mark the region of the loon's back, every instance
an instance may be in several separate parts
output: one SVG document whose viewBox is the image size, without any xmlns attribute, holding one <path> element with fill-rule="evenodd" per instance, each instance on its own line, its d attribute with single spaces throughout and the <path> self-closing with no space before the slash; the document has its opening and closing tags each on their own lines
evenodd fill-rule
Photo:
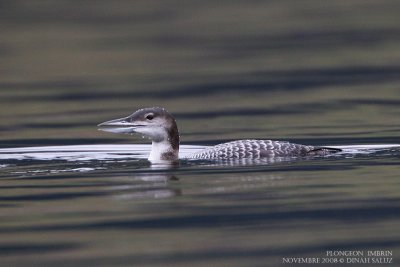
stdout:
<svg viewBox="0 0 400 267">
<path fill-rule="evenodd" d="M 231 142 L 220 144 L 197 152 L 189 156 L 189 158 L 200 159 L 223 159 L 234 158 L 239 159 L 246 158 L 253 159 L 278 157 L 298 157 L 322 155 L 326 155 L 342 151 L 338 149 L 323 147 L 319 147 L 296 144 L 284 141 L 262 140 L 237 140 Z"/>
</svg>

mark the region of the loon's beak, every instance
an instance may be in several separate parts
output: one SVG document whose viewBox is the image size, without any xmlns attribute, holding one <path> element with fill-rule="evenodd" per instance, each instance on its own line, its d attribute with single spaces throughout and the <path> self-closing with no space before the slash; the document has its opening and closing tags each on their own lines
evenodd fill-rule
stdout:
<svg viewBox="0 0 400 267">
<path fill-rule="evenodd" d="M 134 133 L 136 128 L 140 127 L 140 125 L 138 125 L 129 121 L 129 117 L 125 117 L 125 118 L 116 119 L 108 121 L 98 124 L 99 130 L 108 132 L 129 134 Z"/>
</svg>

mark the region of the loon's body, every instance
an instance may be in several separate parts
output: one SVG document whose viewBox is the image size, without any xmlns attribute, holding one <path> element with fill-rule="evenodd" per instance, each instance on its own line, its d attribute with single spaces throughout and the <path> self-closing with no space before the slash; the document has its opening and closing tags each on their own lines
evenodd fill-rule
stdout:
<svg viewBox="0 0 400 267">
<path fill-rule="evenodd" d="M 117 133 L 128 133 L 126 134 L 139 133 L 152 139 L 152 147 L 149 158 L 150 162 L 156 162 L 175 161 L 179 159 L 179 134 L 176 122 L 172 115 L 168 113 L 165 109 L 156 107 L 157 108 L 147 108 L 138 110 L 128 117 L 109 121 L 99 124 L 99 126 L 112 128 L 101 128 L 101 130 Z M 239 140 L 221 144 L 204 149 L 187 156 L 187 158 L 200 159 L 254 159 L 280 157 L 300 157 L 331 154 L 340 151 L 340 149 L 302 145 L 291 143 L 284 141 L 262 140 Z"/>
<path fill-rule="evenodd" d="M 338 149 L 322 147 L 318 147 L 296 144 L 285 141 L 263 140 L 237 140 L 230 142 L 221 144 L 208 148 L 202 150 L 191 155 L 190 158 L 199 159 L 226 159 L 233 158 L 240 159 L 245 158 L 254 159 L 278 157 L 299 157 L 332 154 L 330 153 L 338 152 Z"/>
</svg>

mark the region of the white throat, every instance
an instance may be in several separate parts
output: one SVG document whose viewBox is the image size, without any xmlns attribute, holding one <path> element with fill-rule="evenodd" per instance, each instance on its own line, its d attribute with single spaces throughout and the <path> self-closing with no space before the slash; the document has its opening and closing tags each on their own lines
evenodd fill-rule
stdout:
<svg viewBox="0 0 400 267">
<path fill-rule="evenodd" d="M 178 159 L 178 154 L 179 152 L 174 150 L 168 140 L 166 140 L 159 142 L 154 142 L 153 140 L 151 150 L 148 160 L 154 163 L 155 162 L 164 162 Z"/>
</svg>

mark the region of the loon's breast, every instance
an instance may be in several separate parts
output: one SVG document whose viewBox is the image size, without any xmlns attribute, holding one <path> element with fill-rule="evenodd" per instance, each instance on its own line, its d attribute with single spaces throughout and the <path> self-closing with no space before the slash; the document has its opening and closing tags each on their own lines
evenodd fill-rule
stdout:
<svg viewBox="0 0 400 267">
<path fill-rule="evenodd" d="M 230 142 L 221 144 L 196 152 L 193 154 L 189 155 L 189 158 L 198 159 L 230 159 L 228 158 L 239 159 L 246 158 L 251 159 L 281 157 L 294 157 L 305 156 L 326 155 L 340 151 L 340 149 L 336 149 L 303 145 L 283 141 L 263 140 L 237 140 Z"/>
</svg>

